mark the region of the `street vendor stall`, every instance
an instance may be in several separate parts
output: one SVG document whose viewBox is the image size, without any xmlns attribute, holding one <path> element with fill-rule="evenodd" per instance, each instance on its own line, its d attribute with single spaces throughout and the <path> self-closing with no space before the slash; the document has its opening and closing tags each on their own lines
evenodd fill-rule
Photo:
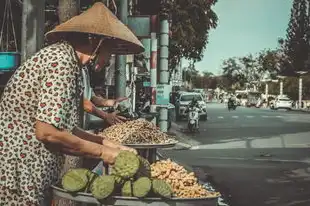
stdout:
<svg viewBox="0 0 310 206">
<path fill-rule="evenodd" d="M 138 155 L 128 152 L 121 152 L 117 158 L 113 166 L 108 165 L 104 165 L 104 175 L 99 175 L 85 169 L 74 169 L 67 172 L 62 179 L 62 182 L 52 187 L 54 196 L 60 197 L 83 203 L 101 205 L 126 205 L 139 206 L 156 205 L 160 206 L 173 205 L 217 205 L 217 201 L 219 193 L 207 190 L 199 181 L 195 174 L 187 171 L 184 167 L 170 160 L 160 160 L 156 155 L 158 149 L 172 147 L 178 142 L 175 139 L 162 132 L 152 123 L 142 119 L 139 119 L 112 126 L 98 133 L 108 139 L 137 149 Z"/>
</svg>

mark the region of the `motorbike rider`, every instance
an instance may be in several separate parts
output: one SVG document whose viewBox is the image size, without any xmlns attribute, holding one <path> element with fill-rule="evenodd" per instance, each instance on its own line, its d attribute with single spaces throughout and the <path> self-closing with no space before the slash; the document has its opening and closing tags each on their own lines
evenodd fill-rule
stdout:
<svg viewBox="0 0 310 206">
<path fill-rule="evenodd" d="M 231 106 L 229 105 L 234 106 L 235 105 L 235 101 L 236 101 L 233 95 L 231 95 L 228 100 L 228 106 Z"/>
<path fill-rule="evenodd" d="M 190 102 L 189 107 L 199 107 L 199 105 L 198 101 L 196 97 L 193 97 L 192 101 Z"/>
<path fill-rule="evenodd" d="M 190 114 L 191 109 L 195 110 L 195 112 L 197 112 L 199 111 L 195 109 L 198 108 L 200 109 L 199 103 L 197 98 L 195 97 L 193 97 L 186 110 L 186 114 L 187 112 L 189 116 L 188 115 L 189 120 L 188 118 L 189 124 L 188 122 L 188 127 L 191 128 L 190 124 L 191 119 Z M 199 122 L 198 124 L 199 118 L 199 113 L 197 113 L 198 117 L 198 119 L 194 121 L 197 121 L 195 125 L 197 126 L 195 126 L 198 131 L 199 127 Z M 193 129 L 189 129 L 191 130 Z"/>
</svg>

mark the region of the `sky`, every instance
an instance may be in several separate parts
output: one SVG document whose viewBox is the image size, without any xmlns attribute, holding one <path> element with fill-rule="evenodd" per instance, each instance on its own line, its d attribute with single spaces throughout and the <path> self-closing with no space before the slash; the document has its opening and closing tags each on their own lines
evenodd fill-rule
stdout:
<svg viewBox="0 0 310 206">
<path fill-rule="evenodd" d="M 196 63 L 195 68 L 202 72 L 207 71 L 216 74 L 220 74 L 222 61 L 230 57 L 243 56 L 252 53 L 256 53 L 264 49 L 277 47 L 277 41 L 279 37 L 285 37 L 290 15 L 290 11 L 292 6 L 292 0 L 218 0 L 218 2 L 213 8 L 219 19 L 217 28 L 210 31 L 209 42 L 204 53 L 204 59 L 200 62 Z M 182 67 L 187 67 L 189 62 L 183 59 L 182 63 Z"/>
</svg>

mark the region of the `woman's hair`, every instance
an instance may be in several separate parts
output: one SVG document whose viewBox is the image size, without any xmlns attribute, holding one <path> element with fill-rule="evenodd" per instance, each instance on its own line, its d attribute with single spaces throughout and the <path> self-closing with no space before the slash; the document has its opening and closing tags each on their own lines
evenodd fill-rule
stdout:
<svg viewBox="0 0 310 206">
<path fill-rule="evenodd" d="M 92 44 L 95 45 L 93 46 L 97 45 L 102 37 L 96 36 L 97 35 L 92 35 L 87 33 L 83 33 L 71 32 L 73 33 L 68 33 L 62 38 L 63 40 L 68 42 L 72 44 L 73 45 L 78 45 L 82 46 Z"/>
</svg>

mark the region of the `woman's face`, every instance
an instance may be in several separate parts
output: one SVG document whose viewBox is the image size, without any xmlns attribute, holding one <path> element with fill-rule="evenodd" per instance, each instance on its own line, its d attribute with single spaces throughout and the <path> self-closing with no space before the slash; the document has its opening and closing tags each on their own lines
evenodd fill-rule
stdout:
<svg viewBox="0 0 310 206">
<path fill-rule="evenodd" d="M 99 71 L 106 66 L 108 66 L 110 63 L 110 61 L 112 54 L 111 52 L 112 50 L 110 45 L 104 42 L 103 45 L 102 45 L 98 55 L 98 59 L 95 66 L 95 71 Z"/>
</svg>

